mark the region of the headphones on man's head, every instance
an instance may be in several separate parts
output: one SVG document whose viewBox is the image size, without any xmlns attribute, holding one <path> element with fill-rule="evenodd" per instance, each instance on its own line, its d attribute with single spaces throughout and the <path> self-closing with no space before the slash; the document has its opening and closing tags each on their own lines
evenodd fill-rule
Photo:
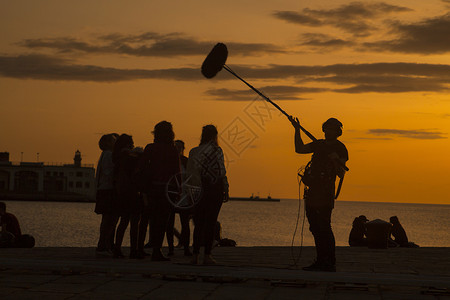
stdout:
<svg viewBox="0 0 450 300">
<path fill-rule="evenodd" d="M 330 118 L 322 124 L 322 130 L 323 132 L 326 127 L 330 127 L 337 130 L 338 134 L 338 136 L 340 136 L 342 135 L 342 131 L 343 125 L 340 121 L 335 118 Z"/>
</svg>

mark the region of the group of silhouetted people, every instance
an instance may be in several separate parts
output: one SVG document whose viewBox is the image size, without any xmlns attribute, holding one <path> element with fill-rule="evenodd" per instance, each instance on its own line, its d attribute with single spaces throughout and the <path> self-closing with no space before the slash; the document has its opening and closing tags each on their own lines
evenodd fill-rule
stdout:
<svg viewBox="0 0 450 300">
<path fill-rule="evenodd" d="M 397 216 L 391 216 L 389 222 L 378 219 L 371 221 L 368 220 L 366 216 L 361 215 L 354 219 L 349 236 L 349 245 L 352 247 L 386 248 L 391 247 L 402 247 L 415 248 L 419 246 L 414 243 L 409 241 L 406 233 Z"/>
<path fill-rule="evenodd" d="M 126 229 L 130 224 L 130 258 L 142 259 L 148 254 L 143 250 L 146 245 L 152 247 L 151 260 L 156 261 L 165 261 L 170 260 L 160 251 L 166 232 L 169 248 L 168 255 L 174 255 L 174 245 L 173 241 L 175 213 L 179 213 L 181 222 L 180 245 L 184 247 L 184 255 L 189 256 L 193 255 L 192 263 L 199 264 L 200 245 L 205 247 L 203 264 L 215 264 L 211 254 L 216 223 L 222 203 L 228 199 L 228 186 L 223 153 L 217 142 L 218 131 L 214 125 L 207 125 L 203 127 L 199 146 L 192 149 L 188 158 L 183 155 L 184 143 L 180 140 L 174 141 L 175 136 L 171 122 L 163 121 L 155 125 L 153 133 L 155 140 L 143 149 L 135 146 L 131 135 L 123 134 L 108 134 L 101 137 L 99 144 L 102 153 L 99 159 L 96 176 L 97 190 L 95 212 L 102 215 L 99 240 L 96 251 L 98 256 L 112 256 L 116 258 L 124 258 L 121 247 Z M 197 188 L 195 199 L 189 198 L 196 203 L 187 209 L 176 206 L 186 198 L 186 193 L 191 195 L 190 186 Z M 189 221 L 192 216 L 194 221 L 193 246 L 193 254 L 189 248 L 190 236 Z M 150 225 L 149 243 L 145 245 L 146 234 Z M 188 177 L 191 184 L 187 187 L 181 184 Z"/>
</svg>

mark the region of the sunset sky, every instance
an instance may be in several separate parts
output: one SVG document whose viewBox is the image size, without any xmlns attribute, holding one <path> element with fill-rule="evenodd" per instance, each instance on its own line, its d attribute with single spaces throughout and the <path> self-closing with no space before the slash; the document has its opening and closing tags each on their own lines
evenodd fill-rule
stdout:
<svg viewBox="0 0 450 300">
<path fill-rule="evenodd" d="M 344 135 L 339 139 L 347 145 L 350 159 L 340 200 L 450 204 L 450 142 L 450 0 L 358 1 L 229 0 L 225 1 L 119 1 L 113 0 L 91 1 L 12 1 L 0 0 L 0 115 L 0 152 L 8 151 L 13 161 L 31 161 L 38 159 L 45 162 L 71 162 L 77 148 L 83 153 L 83 163 L 96 163 L 100 153 L 97 142 L 102 134 L 112 132 L 132 134 L 136 146 L 143 146 L 152 141 L 151 131 L 157 122 L 164 120 L 172 122 L 177 138 L 185 141 L 187 150 L 198 145 L 202 126 L 213 122 L 219 128 L 221 145 L 226 155 L 231 196 L 268 195 L 279 198 L 296 198 L 298 191 L 296 170 L 309 161 L 309 155 L 294 154 L 293 129 L 288 120 L 225 70 L 212 79 L 202 78 L 199 67 L 216 42 L 226 43 L 229 53 L 227 65 L 268 96 L 290 114 L 299 117 L 301 124 L 318 138 L 322 138 L 321 124 L 330 117 L 337 117 L 344 125 Z"/>
</svg>

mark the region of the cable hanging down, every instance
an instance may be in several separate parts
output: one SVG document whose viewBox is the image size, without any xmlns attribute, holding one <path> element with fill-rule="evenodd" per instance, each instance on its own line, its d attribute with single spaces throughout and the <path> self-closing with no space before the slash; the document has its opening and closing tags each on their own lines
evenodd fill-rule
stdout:
<svg viewBox="0 0 450 300">
<path fill-rule="evenodd" d="M 291 243 L 291 255 L 293 262 L 293 267 L 297 268 L 298 267 L 298 263 L 301 257 L 303 248 L 304 226 L 305 223 L 306 211 L 304 206 L 303 213 L 302 225 L 301 228 L 300 249 L 298 254 L 297 257 L 295 256 L 294 249 L 295 238 L 297 231 L 300 218 L 301 211 L 302 191 L 302 181 L 301 181 L 303 173 L 305 169 L 305 166 L 302 166 L 298 169 L 297 173 L 298 191 L 298 208 L 295 227 Z"/>
</svg>

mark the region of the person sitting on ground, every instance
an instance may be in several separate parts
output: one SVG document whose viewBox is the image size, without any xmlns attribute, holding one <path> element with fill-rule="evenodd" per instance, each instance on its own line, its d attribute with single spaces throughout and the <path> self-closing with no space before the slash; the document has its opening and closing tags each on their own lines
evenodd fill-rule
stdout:
<svg viewBox="0 0 450 300">
<path fill-rule="evenodd" d="M 6 205 L 4 202 L 0 202 L 0 214 L 1 238 L 0 247 L 8 247 L 31 248 L 34 246 L 35 242 L 34 238 L 30 235 L 27 234 L 23 235 L 22 234 L 18 219 L 13 214 L 6 212 Z"/>
<path fill-rule="evenodd" d="M 349 245 L 352 247 L 356 247 L 367 246 L 366 228 L 365 223 L 369 221 L 364 215 L 362 215 L 354 219 L 350 233 L 349 238 Z"/>
<path fill-rule="evenodd" d="M 366 227 L 367 231 L 366 230 L 367 242 L 368 248 L 373 249 L 386 249 L 391 246 L 389 241 L 389 237 L 392 229 L 392 224 L 380 219 L 376 219 L 366 223 Z"/>
<path fill-rule="evenodd" d="M 401 225 L 397 216 L 394 216 L 390 217 L 390 223 L 393 225 L 392 228 L 391 234 L 393 238 L 393 241 L 399 245 L 401 247 L 409 247 L 414 248 L 419 246 L 414 243 L 410 242 L 409 243 L 407 235 L 402 225 Z"/>
</svg>

